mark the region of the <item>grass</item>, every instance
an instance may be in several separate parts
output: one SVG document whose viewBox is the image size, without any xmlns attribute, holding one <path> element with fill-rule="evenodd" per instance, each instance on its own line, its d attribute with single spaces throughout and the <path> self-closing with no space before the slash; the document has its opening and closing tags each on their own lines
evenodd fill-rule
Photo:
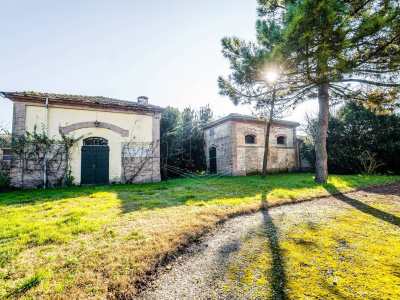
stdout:
<svg viewBox="0 0 400 300">
<path fill-rule="evenodd" d="M 394 183 L 399 180 L 398 176 L 361 175 L 347 176 L 330 176 L 327 184 L 314 183 L 312 174 L 280 174 L 268 176 L 264 181 L 257 177 L 230 177 L 220 178 L 204 177 L 174 180 L 158 183 L 134 185 L 117 185 L 113 186 L 20 191 L 1 194 L 0 207 L 0 299 L 10 297 L 20 298 L 33 297 L 67 299 L 79 297 L 88 298 L 128 298 L 134 296 L 137 288 L 146 283 L 149 275 L 159 264 L 172 257 L 186 245 L 214 227 L 217 223 L 235 215 L 258 210 L 264 205 L 273 205 L 289 203 L 366 186 Z"/>
<path fill-rule="evenodd" d="M 363 207 L 369 207 L 369 211 L 341 204 L 314 206 L 271 215 L 264 211 L 264 223 L 248 235 L 240 245 L 238 251 L 230 255 L 228 265 L 215 267 L 219 271 L 212 276 L 215 286 L 209 287 L 225 299 L 317 299 L 400 299 L 400 241 L 399 237 L 400 215 L 399 196 L 369 194 L 360 196 L 356 202 Z M 381 211 L 381 219 L 374 215 L 376 210 Z M 391 218 L 384 218 L 390 212 Z M 346 201 L 346 196 L 340 197 Z"/>
</svg>

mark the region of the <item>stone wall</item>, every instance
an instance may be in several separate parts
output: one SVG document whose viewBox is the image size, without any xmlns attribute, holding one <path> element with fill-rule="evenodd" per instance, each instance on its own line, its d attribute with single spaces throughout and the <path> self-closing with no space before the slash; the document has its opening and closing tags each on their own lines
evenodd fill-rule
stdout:
<svg viewBox="0 0 400 300">
<path fill-rule="evenodd" d="M 32 150 L 31 154 L 25 156 L 24 158 L 14 155 L 10 170 L 11 184 L 13 187 L 20 188 L 34 188 L 43 187 L 45 175 L 44 162 L 44 153 L 40 152 L 38 153 Z M 59 150 L 64 148 L 59 145 L 53 145 L 49 153 L 47 153 L 46 176 L 46 186 L 61 186 L 67 174 L 67 164 L 65 158 L 65 154 L 64 150 Z"/>
<path fill-rule="evenodd" d="M 137 183 L 152 182 L 153 171 L 153 159 L 151 150 L 151 146 L 123 146 L 122 151 L 125 152 L 122 157 L 122 168 L 121 183 Z M 127 148 L 141 148 L 145 151 L 139 150 L 132 150 Z"/>
<path fill-rule="evenodd" d="M 160 136 L 160 126 L 161 114 L 156 114 L 158 115 L 153 115 L 152 124 L 152 144 L 153 148 L 152 159 L 152 174 L 151 181 L 154 182 L 160 182 L 161 180 L 161 172 L 160 165 L 161 161 L 160 146 L 161 141 Z"/>
<path fill-rule="evenodd" d="M 161 182 L 160 165 L 160 123 L 161 115 L 159 114 L 153 116 L 152 125 L 152 143 L 148 145 L 139 144 L 123 145 L 121 150 L 122 156 L 122 168 L 121 181 L 124 182 L 125 178 L 129 178 L 133 177 L 133 183 L 156 182 Z"/>
<path fill-rule="evenodd" d="M 250 122 L 244 121 L 232 120 L 217 125 L 211 128 L 205 129 L 205 146 L 208 170 L 209 172 L 209 154 L 208 150 L 212 147 L 216 147 L 217 151 L 217 169 L 218 173 L 224 172 L 228 175 L 243 176 L 262 172 L 266 129 L 266 124 L 258 122 Z M 273 124 L 271 128 L 269 144 L 268 166 L 267 171 L 272 172 L 290 172 L 298 170 L 298 162 L 296 128 L 291 126 L 277 124 Z M 246 144 L 245 139 L 246 134 L 255 136 L 255 144 Z M 284 144 L 277 144 L 278 137 L 284 137 Z"/>
<path fill-rule="evenodd" d="M 205 152 L 207 167 L 207 172 L 209 173 L 210 164 L 209 161 L 209 149 L 214 147 L 216 150 L 217 173 L 228 175 L 232 175 L 233 170 L 232 161 L 232 153 L 231 130 L 231 123 L 230 121 L 205 130 L 204 135 Z"/>
<path fill-rule="evenodd" d="M 280 171 L 285 172 L 290 172 L 294 171 L 298 169 L 297 142 L 296 133 L 296 129 L 277 124 L 275 124 L 271 127 L 270 140 L 270 152 L 268 164 L 268 170 L 272 172 Z M 285 139 L 285 144 L 281 145 L 277 143 L 277 138 L 282 135 Z"/>
<path fill-rule="evenodd" d="M 234 122 L 232 135 L 235 142 L 232 147 L 236 148 L 236 156 L 233 156 L 233 159 L 236 163 L 236 168 L 234 171 L 234 175 L 239 176 L 244 176 L 247 174 L 261 172 L 262 168 L 262 164 L 264 151 L 265 135 L 265 126 L 261 124 L 244 123 Z M 255 144 L 245 144 L 245 135 L 251 135 L 255 136 Z"/>
</svg>

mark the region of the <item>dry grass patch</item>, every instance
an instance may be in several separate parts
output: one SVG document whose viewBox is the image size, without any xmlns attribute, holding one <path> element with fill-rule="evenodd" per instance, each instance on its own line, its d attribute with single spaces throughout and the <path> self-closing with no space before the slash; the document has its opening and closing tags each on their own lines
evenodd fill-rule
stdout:
<svg viewBox="0 0 400 300">
<path fill-rule="evenodd" d="M 266 202 L 270 205 L 293 202 L 303 199 L 364 186 L 397 182 L 398 176 L 331 176 L 329 184 L 323 185 L 314 183 L 312 174 L 269 175 L 265 180 L 254 177 L 221 178 L 217 179 L 207 178 L 176 180 L 154 184 L 64 189 L 22 191 L 4 194 L 0 203 L 0 298 L 13 297 L 17 298 L 36 297 L 44 299 L 98 298 L 123 299 L 134 298 L 137 289 L 144 285 L 158 266 L 180 251 L 189 243 L 213 228 L 218 223 L 232 216 L 257 210 Z"/>
</svg>

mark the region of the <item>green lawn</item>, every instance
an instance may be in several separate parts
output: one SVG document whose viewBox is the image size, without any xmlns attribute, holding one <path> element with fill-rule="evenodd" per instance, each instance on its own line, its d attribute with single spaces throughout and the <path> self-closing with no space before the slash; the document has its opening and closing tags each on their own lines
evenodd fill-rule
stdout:
<svg viewBox="0 0 400 300">
<path fill-rule="evenodd" d="M 273 209 L 263 212 L 262 224 L 250 230 L 242 240 L 236 241 L 238 250 L 229 253 L 226 264 L 218 264 L 209 286 L 220 299 L 371 299 L 400 299 L 400 229 L 400 198 L 398 193 L 367 193 L 363 191 L 348 196 L 344 195 L 317 201 L 296 206 Z"/>
<path fill-rule="evenodd" d="M 157 265 L 170 257 L 188 243 L 211 229 L 220 221 L 237 214 L 254 211 L 265 205 L 276 205 L 366 186 L 393 183 L 399 180 L 399 176 L 360 175 L 348 176 L 330 176 L 327 184 L 314 183 L 312 174 L 280 174 L 267 176 L 265 180 L 255 177 L 231 177 L 215 178 L 206 176 L 196 178 L 180 179 L 151 184 L 113 186 L 20 191 L 1 194 L 0 207 L 0 298 L 37 296 L 48 298 L 68 299 L 80 295 L 114 298 L 131 296 L 139 284 L 146 281 L 148 275 Z"/>
</svg>

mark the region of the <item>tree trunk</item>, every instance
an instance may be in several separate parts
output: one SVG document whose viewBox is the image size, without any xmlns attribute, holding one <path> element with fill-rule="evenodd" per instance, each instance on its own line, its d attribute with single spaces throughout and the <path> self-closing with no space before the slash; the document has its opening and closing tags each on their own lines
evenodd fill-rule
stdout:
<svg viewBox="0 0 400 300">
<path fill-rule="evenodd" d="M 326 183 L 328 178 L 327 154 L 326 147 L 326 139 L 329 117 L 329 83 L 323 83 L 319 85 L 318 90 L 319 112 L 319 117 L 315 140 L 315 147 L 316 161 L 315 170 L 316 174 L 315 178 L 315 182 Z"/>
<path fill-rule="evenodd" d="M 270 115 L 269 120 L 267 126 L 267 130 L 265 138 L 265 145 L 263 161 L 263 165 L 261 177 L 263 180 L 266 176 L 267 170 L 267 162 L 269 147 L 269 143 L 270 129 L 272 122 L 273 119 L 274 105 L 276 94 L 276 85 L 274 85 L 270 111 Z"/>
</svg>

